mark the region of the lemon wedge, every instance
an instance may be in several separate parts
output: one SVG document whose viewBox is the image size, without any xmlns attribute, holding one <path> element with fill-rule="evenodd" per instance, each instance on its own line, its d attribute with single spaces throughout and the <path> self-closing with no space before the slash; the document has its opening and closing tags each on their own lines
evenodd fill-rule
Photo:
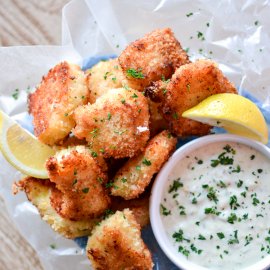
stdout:
<svg viewBox="0 0 270 270">
<path fill-rule="evenodd" d="M 253 102 L 242 96 L 235 94 L 224 93 L 210 96 L 194 107 L 184 112 L 181 116 L 214 126 L 221 127 L 228 131 L 230 133 L 250 138 L 261 142 L 267 145 L 268 139 L 268 130 L 266 122 L 261 112 Z"/>
<path fill-rule="evenodd" d="M 30 133 L 21 127 L 13 120 L 7 115 L 0 110 L 0 149 L 8 162 L 12 165 L 18 170 L 24 174 L 38 178 L 44 179 L 49 177 L 45 168 L 45 161 L 56 152 L 53 149 L 46 145 L 40 142 Z"/>
</svg>

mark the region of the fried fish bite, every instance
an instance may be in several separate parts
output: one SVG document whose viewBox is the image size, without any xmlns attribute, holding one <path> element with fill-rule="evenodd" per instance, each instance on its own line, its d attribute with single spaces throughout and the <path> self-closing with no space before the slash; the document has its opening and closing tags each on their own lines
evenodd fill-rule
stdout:
<svg viewBox="0 0 270 270">
<path fill-rule="evenodd" d="M 50 181 L 56 184 L 57 190 L 52 193 L 52 202 L 56 210 L 62 217 L 74 220 L 78 220 L 96 217 L 102 214 L 108 207 L 110 203 L 110 199 L 104 186 L 107 181 L 107 176 L 101 168 L 100 164 L 96 158 L 92 155 L 97 156 L 91 150 L 84 146 L 78 146 L 57 152 L 55 156 L 49 158 L 46 163 L 46 168 L 47 168 Z"/>
<path fill-rule="evenodd" d="M 90 235 L 92 229 L 99 221 L 99 219 L 90 219 L 78 221 L 72 221 L 61 217 L 55 210 L 51 205 L 50 200 L 51 192 L 56 190 L 55 185 L 48 180 L 38 179 L 31 177 L 26 177 L 16 185 L 25 192 L 29 201 L 37 208 L 43 220 L 49 224 L 52 228 L 55 231 L 67 238 L 72 238 Z"/>
<path fill-rule="evenodd" d="M 154 81 L 157 81 L 163 78 L 169 79 L 177 68 L 184 64 L 189 63 L 188 55 L 182 48 L 179 42 L 175 37 L 174 34 L 170 28 L 166 28 L 164 29 L 158 29 L 133 42 L 123 51 L 119 57 L 119 62 L 121 67 L 130 87 L 137 90 L 142 91 Z"/>
<path fill-rule="evenodd" d="M 123 87 L 127 82 L 118 62 L 118 58 L 114 59 L 111 59 L 107 61 L 101 61 L 90 69 L 86 71 L 87 77 L 87 82 L 90 93 L 89 102 L 93 104 L 96 100 L 98 98 L 112 89 L 119 88 Z"/>
<path fill-rule="evenodd" d="M 51 145 L 56 144 L 67 136 L 75 125 L 75 122 L 72 117 L 73 110 L 80 105 L 86 104 L 87 102 L 89 92 L 86 83 L 86 76 L 79 66 L 65 62 L 62 62 L 51 69 L 47 75 L 43 77 L 41 84 L 37 88 L 35 92 L 29 95 L 28 103 L 29 107 L 29 111 L 33 116 L 34 132 L 38 139 L 44 143 Z"/>
<path fill-rule="evenodd" d="M 112 204 L 111 205 L 111 209 L 116 212 L 117 211 L 121 211 L 127 208 L 131 210 L 138 224 L 140 224 L 141 228 L 145 227 L 150 223 L 149 208 L 149 202 L 150 192 L 148 191 L 149 192 L 144 192 L 139 198 L 130 200 L 124 200 L 124 199 L 120 197 L 116 197 L 112 196 L 111 199 Z"/>
<path fill-rule="evenodd" d="M 221 93 L 237 93 L 235 86 L 226 78 L 218 67 L 216 63 L 210 60 L 201 60 L 196 60 L 196 62 L 181 66 L 172 77 L 166 88 L 166 92 L 164 96 L 162 105 L 161 107 L 164 118 L 169 122 L 171 132 L 178 136 L 204 135 L 209 133 L 211 126 L 192 120 L 181 117 L 183 112 L 193 107 L 209 96 Z"/>
<path fill-rule="evenodd" d="M 129 270 L 149 270 L 153 268 L 153 264 L 151 254 L 150 252 L 144 243 L 141 237 L 140 227 L 132 213 L 128 208 L 123 211 L 118 211 L 113 215 L 101 222 L 100 226 L 96 226 L 88 240 L 86 249 L 88 257 L 90 260 L 92 265 L 95 270 L 118 270 L 122 269 Z"/>
<path fill-rule="evenodd" d="M 116 173 L 111 190 L 111 195 L 115 196 L 119 196 L 127 200 L 137 198 L 140 194 L 144 192 L 145 188 L 149 185 L 152 178 L 161 168 L 163 164 L 167 161 L 171 154 L 174 150 L 176 146 L 177 140 L 167 131 L 163 131 L 157 135 L 150 140 L 147 145 L 145 149 L 142 153 L 135 157 L 128 160 L 126 164 Z"/>
<path fill-rule="evenodd" d="M 164 119 L 162 114 L 160 113 L 159 108 L 161 105 L 161 103 L 156 103 L 150 100 L 148 100 L 149 105 L 150 119 L 150 136 L 152 137 L 163 130 L 168 129 L 168 125 L 166 120 Z"/>
<path fill-rule="evenodd" d="M 103 154 L 105 158 L 112 157 L 118 159 L 118 158 L 131 157 L 133 156 L 144 148 L 149 138 L 149 113 L 148 102 L 143 94 L 135 90 L 121 88 L 111 90 L 110 92 L 98 98 L 94 104 L 90 104 L 77 108 L 74 113 L 74 118 L 76 122 L 76 125 L 73 131 L 74 135 L 80 139 L 85 138 L 95 150 Z"/>
</svg>

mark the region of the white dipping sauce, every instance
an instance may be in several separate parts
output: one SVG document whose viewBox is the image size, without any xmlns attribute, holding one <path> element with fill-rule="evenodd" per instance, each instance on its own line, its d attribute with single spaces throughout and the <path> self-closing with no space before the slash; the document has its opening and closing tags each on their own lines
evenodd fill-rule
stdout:
<svg viewBox="0 0 270 270">
<path fill-rule="evenodd" d="M 170 175 L 164 191 L 160 208 L 163 224 L 170 240 L 181 257 L 185 256 L 189 260 L 199 265 L 212 269 L 239 269 L 249 266 L 270 254 L 270 163 L 268 158 L 256 150 L 245 145 L 236 143 L 223 143 L 219 142 L 206 145 L 186 156 L 174 169 Z"/>
</svg>

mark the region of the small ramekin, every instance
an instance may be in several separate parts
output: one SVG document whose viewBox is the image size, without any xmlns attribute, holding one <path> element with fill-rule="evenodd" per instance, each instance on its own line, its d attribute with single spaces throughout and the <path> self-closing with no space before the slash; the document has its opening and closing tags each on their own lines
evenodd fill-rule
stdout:
<svg viewBox="0 0 270 270">
<path fill-rule="evenodd" d="M 154 235 L 162 250 L 175 265 L 181 269 L 190 270 L 207 270 L 211 268 L 206 268 L 194 263 L 179 255 L 175 248 L 170 241 L 165 231 L 162 221 L 160 211 L 160 205 L 162 197 L 168 177 L 175 165 L 183 159 L 189 153 L 205 145 L 217 142 L 233 142 L 243 144 L 252 147 L 263 154 L 270 159 L 270 149 L 266 146 L 258 142 L 239 136 L 228 134 L 219 134 L 217 135 L 209 135 L 194 140 L 182 146 L 174 153 L 163 167 L 157 176 L 151 191 L 150 206 L 150 220 Z M 262 270 L 270 267 L 270 255 L 254 264 L 244 268 L 240 270 Z"/>
</svg>

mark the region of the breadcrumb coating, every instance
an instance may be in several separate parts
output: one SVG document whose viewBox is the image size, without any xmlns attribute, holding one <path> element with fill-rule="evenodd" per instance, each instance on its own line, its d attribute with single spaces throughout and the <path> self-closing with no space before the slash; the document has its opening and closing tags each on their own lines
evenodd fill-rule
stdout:
<svg viewBox="0 0 270 270">
<path fill-rule="evenodd" d="M 97 98 L 110 91 L 111 89 L 120 88 L 127 84 L 125 77 L 121 69 L 117 58 L 115 59 L 111 59 L 107 61 L 101 61 L 90 69 L 86 71 L 87 77 L 87 82 L 90 93 L 89 102 L 94 103 Z"/>
<path fill-rule="evenodd" d="M 95 270 L 118 270 L 122 269 L 129 270 L 149 270 L 153 268 L 153 264 L 151 254 L 141 238 L 140 226 L 136 221 L 131 211 L 126 208 L 123 212 L 118 211 L 114 214 L 105 220 L 98 226 L 96 226 L 88 240 L 86 251 L 89 258 Z"/>
<path fill-rule="evenodd" d="M 143 94 L 135 90 L 121 88 L 117 89 L 114 89 L 97 99 L 95 103 L 82 106 L 76 109 L 74 113 L 74 118 L 76 122 L 76 125 L 73 131 L 74 135 L 80 139 L 86 139 L 94 149 L 103 154 L 106 159 L 110 157 L 117 158 L 132 157 L 144 148 L 149 138 L 149 109 L 147 100 Z"/>
<path fill-rule="evenodd" d="M 170 155 L 175 149 L 177 141 L 168 131 L 163 131 L 157 135 L 150 140 L 147 145 L 145 149 L 142 153 L 135 157 L 128 160 L 126 164 L 116 173 L 111 190 L 111 195 L 115 196 L 119 196 L 127 200 L 133 199 L 137 197 L 144 192 L 145 188 L 149 185 L 151 180 L 156 173 L 160 170 L 163 165 L 168 159 Z"/>
<path fill-rule="evenodd" d="M 159 108 L 161 105 L 161 103 L 156 103 L 150 100 L 148 100 L 149 105 L 150 119 L 150 126 L 149 124 L 150 130 L 150 136 L 152 137 L 162 131 L 168 129 L 168 124 L 166 120 L 164 119 L 162 114 L 160 113 Z"/>
<path fill-rule="evenodd" d="M 35 92 L 29 95 L 28 103 L 29 107 L 29 111 L 33 116 L 34 133 L 37 136 L 39 140 L 46 144 L 53 145 L 64 139 L 75 125 L 72 115 L 74 109 L 79 106 L 87 103 L 89 92 L 86 83 L 86 76 L 81 70 L 79 66 L 67 62 L 63 62 L 50 69 L 47 75 L 43 77 L 41 84 L 37 88 Z"/>
<path fill-rule="evenodd" d="M 123 51 L 119 57 L 119 62 L 130 87 L 137 90 L 142 91 L 154 81 L 162 80 L 162 78 L 169 79 L 177 68 L 184 64 L 189 63 L 188 55 L 186 53 L 182 48 L 179 42 L 175 37 L 174 34 L 170 28 L 166 28 L 164 29 L 158 29 L 133 42 Z"/>
<path fill-rule="evenodd" d="M 111 199 L 112 204 L 111 205 L 111 209 L 116 212 L 117 211 L 121 211 L 127 208 L 131 210 L 137 222 L 140 226 L 142 228 L 146 227 L 150 222 L 149 209 L 149 202 L 150 192 L 144 192 L 139 198 L 130 200 L 124 200 L 123 198 L 119 197 L 112 196 Z"/>
<path fill-rule="evenodd" d="M 99 219 L 90 219 L 77 221 L 73 221 L 64 218 L 59 215 L 51 205 L 50 200 L 51 192 L 56 190 L 55 185 L 48 180 L 41 179 L 37 179 L 32 177 L 27 177 L 18 182 L 17 186 L 26 193 L 28 199 L 38 210 L 42 219 L 50 225 L 52 229 L 63 236 L 67 238 L 73 238 L 90 235 L 93 227 L 99 222 Z"/>
<path fill-rule="evenodd" d="M 105 185 L 107 181 L 107 176 L 101 168 L 97 159 L 93 156 L 93 152 L 85 146 L 78 146 L 57 152 L 55 156 L 49 158 L 46 163 L 46 168 L 47 168 L 50 180 L 55 183 L 58 190 L 52 191 L 52 203 L 54 207 L 61 216 L 73 220 L 78 220 L 96 217 L 100 215 L 109 207 L 110 201 Z"/>
<path fill-rule="evenodd" d="M 226 78 L 218 67 L 216 63 L 210 60 L 205 60 L 201 59 L 196 61 L 196 62 L 181 66 L 172 77 L 166 88 L 166 93 L 163 100 L 162 112 L 164 117 L 169 123 L 171 132 L 179 136 L 204 135 L 209 133 L 211 126 L 193 120 L 187 119 L 182 117 L 182 113 L 188 109 L 190 109 L 209 96 L 221 93 L 237 93 L 235 86 Z"/>
</svg>

